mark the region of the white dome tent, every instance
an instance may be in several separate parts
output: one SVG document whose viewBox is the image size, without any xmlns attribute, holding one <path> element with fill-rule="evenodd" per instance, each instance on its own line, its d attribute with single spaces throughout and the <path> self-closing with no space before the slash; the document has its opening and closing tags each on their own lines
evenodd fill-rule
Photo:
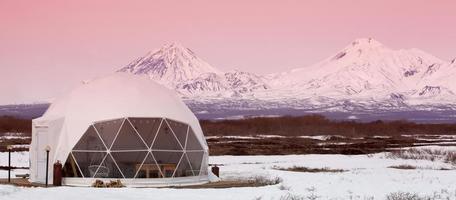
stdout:
<svg viewBox="0 0 456 200">
<path fill-rule="evenodd" d="M 115 74 L 86 83 L 55 101 L 41 118 L 33 120 L 32 131 L 32 143 L 30 149 L 30 181 L 45 183 L 46 157 L 45 147 L 50 147 L 49 166 L 49 180 L 52 184 L 53 163 L 60 161 L 63 165 L 63 185 L 89 186 L 96 180 L 119 180 L 127 186 L 158 186 L 200 184 L 208 182 L 208 147 L 197 119 L 184 103 L 171 91 L 146 78 L 122 73 Z"/>
</svg>

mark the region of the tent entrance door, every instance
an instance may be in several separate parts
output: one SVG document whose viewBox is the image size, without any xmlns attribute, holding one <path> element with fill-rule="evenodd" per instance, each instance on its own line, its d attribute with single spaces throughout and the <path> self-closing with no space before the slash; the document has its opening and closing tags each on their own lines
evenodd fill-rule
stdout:
<svg viewBox="0 0 456 200">
<path fill-rule="evenodd" d="M 48 143 L 47 130 L 45 129 L 37 131 L 36 137 L 37 141 L 37 149 L 35 149 L 37 155 L 36 156 L 37 160 L 36 164 L 37 174 L 37 178 L 36 176 L 37 182 L 45 183 L 46 169 L 46 153 L 45 148 Z"/>
</svg>

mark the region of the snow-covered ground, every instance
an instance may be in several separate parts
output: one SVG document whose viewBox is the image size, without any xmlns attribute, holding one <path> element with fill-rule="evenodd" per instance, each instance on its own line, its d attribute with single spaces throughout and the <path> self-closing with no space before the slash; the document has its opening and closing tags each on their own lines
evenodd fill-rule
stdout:
<svg viewBox="0 0 456 200">
<path fill-rule="evenodd" d="M 29 165 L 29 153 L 27 152 L 12 152 L 11 155 L 11 166 L 20 167 L 28 167 Z M 6 152 L 0 152 L 0 166 L 8 166 L 8 153 Z M 12 170 L 11 176 L 13 177 L 17 174 L 22 174 L 29 173 L 28 170 L 20 169 L 15 169 L 17 170 Z M 0 170 L 0 178 L 6 178 L 8 175 L 8 171 L 4 170 Z M 2 189 L 0 185 L 0 199 L 1 197 Z"/>
<path fill-rule="evenodd" d="M 240 179 L 260 175 L 272 177 L 279 177 L 284 180 L 281 184 L 273 186 L 220 189 L 196 189 L 146 188 L 118 188 L 114 189 L 98 188 L 65 187 L 51 188 L 28 188 L 0 185 L 0 199 L 10 199 L 15 200 L 26 199 L 41 200 L 64 199 L 68 200 L 79 199 L 169 199 L 193 199 L 197 200 L 214 199 L 245 199 L 249 200 L 258 199 L 279 199 L 289 194 L 301 196 L 303 200 L 315 195 L 320 199 L 385 199 L 387 194 L 400 191 L 432 196 L 436 194 L 441 194 L 443 199 L 456 199 L 456 170 L 439 170 L 442 168 L 455 169 L 456 166 L 441 161 L 389 159 L 384 152 L 379 154 L 350 156 L 342 155 L 297 155 L 275 156 L 216 156 L 210 157 L 210 163 L 221 164 L 221 179 Z M 282 171 L 273 169 L 274 166 L 284 167 L 299 166 L 314 168 L 321 168 L 328 167 L 334 169 L 342 169 L 348 171 L 339 173 L 309 173 Z M 27 165 L 28 153 L 16 153 L 13 157 L 14 162 L 21 166 Z M 416 170 L 406 170 L 387 168 L 404 164 L 416 166 Z M 1 166 L 6 160 L 6 153 L 0 153 Z M 434 146 L 433 149 L 440 148 L 451 150 L 456 150 L 452 148 Z M 6 177 L 6 173 L 1 173 L 0 176 Z"/>
</svg>

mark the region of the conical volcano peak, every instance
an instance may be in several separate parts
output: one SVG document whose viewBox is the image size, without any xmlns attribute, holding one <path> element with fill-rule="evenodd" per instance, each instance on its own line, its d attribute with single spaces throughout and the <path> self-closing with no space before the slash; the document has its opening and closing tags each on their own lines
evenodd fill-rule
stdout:
<svg viewBox="0 0 456 200">
<path fill-rule="evenodd" d="M 376 52 L 379 50 L 387 49 L 383 44 L 377 41 L 372 38 L 361 38 L 355 40 L 334 56 L 330 59 L 333 60 L 341 60 L 341 58 L 345 58 L 342 60 L 348 60 L 346 59 L 353 60 L 351 59 L 362 57 L 362 56 L 372 54 L 369 52 Z"/>
<path fill-rule="evenodd" d="M 158 51 L 150 52 L 149 55 L 159 54 L 163 54 L 165 56 L 170 57 L 174 57 L 180 55 L 189 55 L 192 57 L 196 57 L 195 53 L 191 50 L 190 49 L 185 47 L 181 44 L 176 42 L 171 42 L 173 43 L 168 43 L 162 46 Z"/>
<path fill-rule="evenodd" d="M 361 38 L 354 40 L 351 44 L 351 46 L 358 48 L 363 47 L 376 47 L 383 46 L 383 44 L 372 38 Z"/>
<path fill-rule="evenodd" d="M 177 49 L 181 50 L 185 50 L 188 49 L 181 44 L 182 43 L 174 42 L 170 42 L 172 43 L 168 43 L 164 45 L 163 45 L 161 49 L 164 50 Z"/>
<path fill-rule="evenodd" d="M 204 73 L 219 73 L 219 70 L 213 67 L 197 56 L 194 52 L 180 44 L 175 42 L 164 45 L 164 46 L 155 51 L 150 52 L 146 55 L 135 60 L 118 71 L 123 72 L 127 72 L 135 74 L 145 74 L 158 82 L 162 83 L 170 88 L 174 88 L 175 85 L 188 80 L 193 79 Z"/>
</svg>

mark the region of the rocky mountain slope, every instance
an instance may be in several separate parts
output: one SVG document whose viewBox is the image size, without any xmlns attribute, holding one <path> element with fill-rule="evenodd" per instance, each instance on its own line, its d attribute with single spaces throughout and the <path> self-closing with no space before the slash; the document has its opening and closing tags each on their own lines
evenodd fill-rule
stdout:
<svg viewBox="0 0 456 200">
<path fill-rule="evenodd" d="M 169 88 L 177 91 L 186 101 L 198 104 L 215 104 L 236 109 L 245 109 L 278 108 L 285 107 L 309 109 L 343 110 L 390 109 L 422 109 L 437 108 L 441 109 L 456 108 L 456 84 L 451 84 L 456 76 L 456 64 L 455 60 L 447 62 L 417 49 L 392 50 L 372 38 L 357 39 L 340 51 L 320 62 L 314 65 L 276 74 L 260 75 L 242 71 L 223 72 L 205 62 L 189 49 L 175 43 L 164 46 L 160 49 L 137 59 L 118 71 L 142 75 L 146 75 Z"/>
<path fill-rule="evenodd" d="M 264 77 L 247 72 L 239 71 L 222 72 L 207 63 L 195 55 L 195 53 L 179 44 L 173 43 L 164 46 L 160 49 L 137 59 L 119 70 L 119 72 L 126 72 L 141 75 L 146 75 L 171 89 L 175 90 L 185 97 L 199 96 L 216 97 L 237 97 L 251 93 L 258 90 L 264 90 L 270 88 L 265 82 Z"/>
</svg>

